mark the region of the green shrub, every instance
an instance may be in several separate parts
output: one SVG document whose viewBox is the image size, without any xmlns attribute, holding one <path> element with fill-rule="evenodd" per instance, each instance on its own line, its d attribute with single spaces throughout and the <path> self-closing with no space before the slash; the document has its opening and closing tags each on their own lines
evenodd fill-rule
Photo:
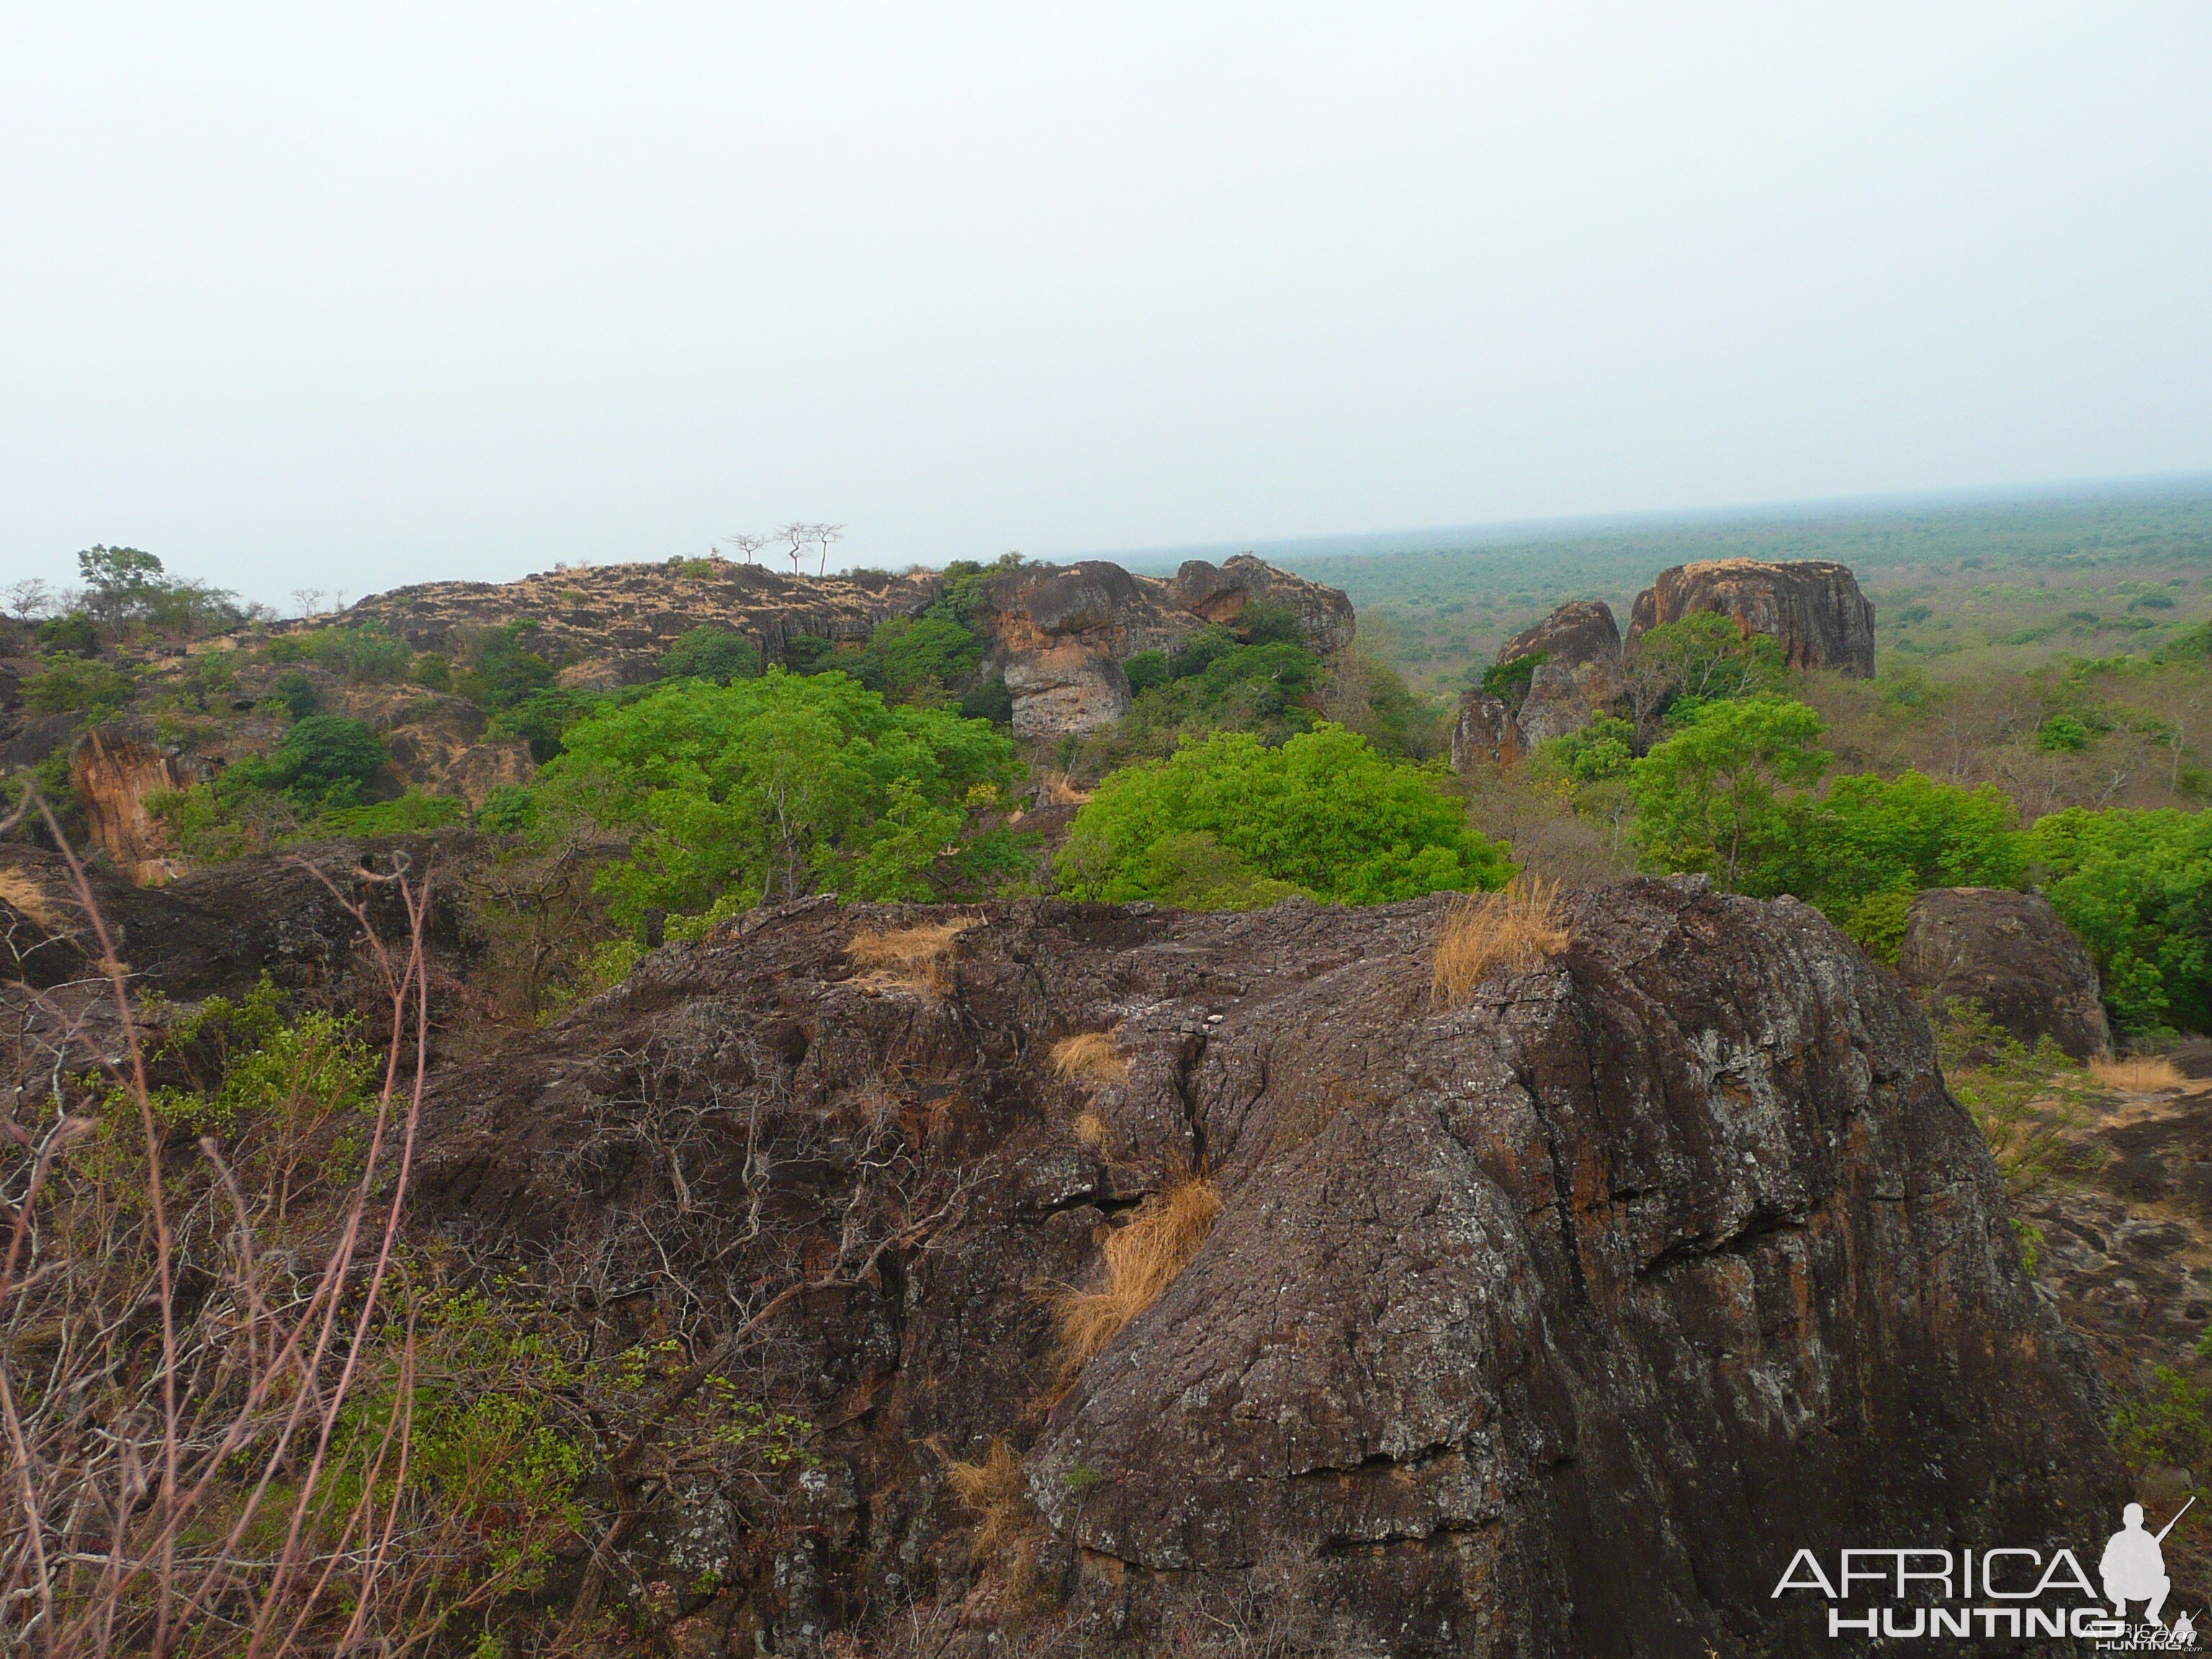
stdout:
<svg viewBox="0 0 2212 1659">
<path fill-rule="evenodd" d="M 97 661 L 74 656 L 56 656 L 44 659 L 42 670 L 25 681 L 22 691 L 27 706 L 44 714 L 82 710 L 93 724 L 112 717 L 128 704 L 137 688 L 130 674 Z"/>
<path fill-rule="evenodd" d="M 1912 904 L 1917 896 L 1914 890 L 1899 888 L 1872 894 L 1854 905 L 1838 925 L 1875 959 L 1893 968 L 1898 962 Z"/>
<path fill-rule="evenodd" d="M 1183 883 L 1197 851 L 1189 842 L 1157 863 L 1154 848 L 1165 838 L 1202 832 L 1240 861 L 1225 881 L 1249 877 L 1292 885 L 1334 902 L 1374 903 L 1439 890 L 1501 888 L 1515 871 L 1500 849 L 1468 827 L 1464 805 L 1444 791 L 1438 774 L 1384 758 L 1363 739 L 1340 727 L 1323 725 L 1272 749 L 1248 732 L 1222 732 L 1167 757 L 1109 775 L 1079 814 L 1058 862 L 1063 885 L 1075 896 L 1116 902 L 1163 897 L 1155 883 Z M 1267 645 L 1257 651 L 1296 650 Z"/>
<path fill-rule="evenodd" d="M 1009 786 L 1018 773 L 1010 741 L 989 726 L 939 709 L 887 705 L 879 695 L 837 673 L 804 678 L 776 671 L 723 688 L 699 679 L 667 683 L 627 706 L 606 708 L 568 730 L 566 752 L 547 767 L 543 787 L 565 805 L 631 837 L 631 854 L 598 878 L 618 922 L 640 927 L 650 911 L 695 915 L 734 890 L 738 904 L 824 890 L 865 899 L 928 897 L 930 867 L 962 831 L 977 785 Z"/>
<path fill-rule="evenodd" d="M 88 659 L 97 656 L 100 647 L 97 627 L 90 615 L 81 610 L 42 623 L 36 631 L 35 642 L 39 652 L 57 655 L 72 655 Z"/>
<path fill-rule="evenodd" d="M 1764 897 L 1786 891 L 1814 904 L 1857 938 L 1850 918 L 1878 895 L 1914 892 L 1934 885 L 2014 886 L 2025 873 L 2026 853 L 2011 799 L 1992 782 L 1968 789 L 1907 771 L 1888 780 L 1869 773 L 1834 778 L 1825 797 L 1802 795 L 1784 809 L 1786 830 L 1779 845 L 1766 845 L 1741 880 L 1741 890 Z"/>
<path fill-rule="evenodd" d="M 525 618 L 481 631 L 469 641 L 466 669 L 453 678 L 453 690 L 491 712 L 512 707 L 533 692 L 553 685 L 556 672 L 546 658 L 533 647 L 540 625 L 535 619 Z"/>
<path fill-rule="evenodd" d="M 535 827 L 540 817 L 536 791 L 527 785 L 501 785 L 492 790 L 476 816 L 478 827 L 495 834 L 526 834 Z"/>
<path fill-rule="evenodd" d="M 2118 1025 L 2143 1034 L 2175 1027 L 2194 1031 L 2212 1030 L 2212 818 L 2173 809 L 2074 809 L 2045 816 L 2026 831 L 2025 851 L 2056 910 L 2087 945 L 2100 974 L 2106 1001 Z"/>
<path fill-rule="evenodd" d="M 1012 694 L 1002 676 L 994 673 L 977 677 L 960 700 L 959 711 L 964 718 L 986 720 L 1000 726 L 1010 726 L 1012 714 Z"/>
<path fill-rule="evenodd" d="M 303 809 L 327 811 L 364 804 L 367 793 L 382 770 L 387 758 L 382 741 L 366 722 L 343 717 L 315 714 L 295 723 L 272 756 L 236 763 L 217 781 L 222 791 L 231 794 L 252 787 L 281 793 Z"/>
<path fill-rule="evenodd" d="M 1535 669 L 1548 659 L 1548 653 L 1539 651 L 1506 661 L 1494 663 L 1482 672 L 1479 686 L 1486 695 L 1497 698 L 1516 714 L 1528 695 Z"/>
<path fill-rule="evenodd" d="M 1165 653 L 1157 649 L 1138 653 L 1122 665 L 1133 695 L 1167 683 L 1170 676 L 1169 659 Z"/>
<path fill-rule="evenodd" d="M 2084 722 L 2072 714 L 2061 714 L 2051 716 L 2042 722 L 2036 733 L 2036 744 L 2039 749 L 2052 752 L 2074 752 L 2086 748 L 2091 740 L 2091 732 Z"/>
<path fill-rule="evenodd" d="M 555 686 L 533 690 L 494 716 L 487 726 L 487 735 L 495 738 L 517 738 L 527 740 L 533 761 L 543 766 L 562 751 L 564 733 L 578 721 L 588 716 L 603 700 L 594 694 Z"/>
<path fill-rule="evenodd" d="M 1248 645 L 1283 644 L 1302 647 L 1305 642 L 1296 609 L 1286 602 L 1265 593 L 1249 597 L 1235 619 L 1235 630 L 1241 641 Z"/>
<path fill-rule="evenodd" d="M 1634 725 L 1626 719 L 1600 714 L 1582 729 L 1540 743 L 1530 759 L 1531 775 L 1540 781 L 1556 777 L 1581 787 L 1595 784 L 1627 775 L 1633 761 Z"/>
<path fill-rule="evenodd" d="M 663 678 L 702 678 L 726 685 L 733 680 L 755 678 L 761 672 L 760 651 L 751 640 L 732 629 L 718 625 L 702 625 L 684 633 L 663 657 L 660 670 Z"/>
<path fill-rule="evenodd" d="M 450 691 L 453 685 L 452 666 L 445 657 L 434 653 L 425 652 L 414 658 L 410 672 L 411 681 L 432 690 L 441 692 Z"/>
<path fill-rule="evenodd" d="M 820 636 L 802 634 L 792 637 L 785 644 L 782 654 L 783 663 L 788 671 L 796 675 L 812 675 L 830 669 L 837 653 L 834 642 Z"/>
<path fill-rule="evenodd" d="M 420 833 L 465 822 L 470 814 L 465 802 L 453 796 L 433 794 L 411 787 L 398 799 L 336 809 L 320 814 L 309 827 L 310 833 L 365 837 Z"/>
<path fill-rule="evenodd" d="M 295 670 L 278 675 L 271 685 L 270 698 L 283 707 L 295 722 L 319 714 L 324 706 L 319 690 L 307 674 Z"/>
<path fill-rule="evenodd" d="M 357 683 L 381 683 L 405 678 L 411 666 L 412 653 L 406 641 L 392 637 L 374 621 L 354 625 L 324 629 L 307 636 L 304 641 L 308 656 L 325 670 L 349 681 Z"/>
<path fill-rule="evenodd" d="M 966 684 L 982 652 L 973 633 L 957 623 L 927 616 L 919 618 L 895 617 L 878 623 L 867 647 L 842 665 L 863 684 L 893 702 L 919 702 L 941 706 L 952 700 L 954 692 Z"/>
</svg>

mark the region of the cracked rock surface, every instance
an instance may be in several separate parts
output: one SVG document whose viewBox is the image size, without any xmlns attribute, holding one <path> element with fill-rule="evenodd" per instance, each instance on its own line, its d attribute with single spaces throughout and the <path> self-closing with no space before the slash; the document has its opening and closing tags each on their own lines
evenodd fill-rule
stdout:
<svg viewBox="0 0 2212 1659">
<path fill-rule="evenodd" d="M 945 1456 L 975 1457 L 998 1435 L 1019 1449 L 1045 1572 L 1140 1649 L 1147 1620 L 1193 1588 L 1297 1565 L 1347 1652 L 1427 1656 L 1831 1652 L 1816 1607 L 1778 1613 L 1769 1593 L 1797 1547 L 2073 1543 L 2107 1532 L 2124 1482 L 2097 1418 L 2087 1363 L 2024 1273 L 1997 1174 L 1967 1114 L 1944 1091 L 1929 1029 L 1901 985 L 1808 907 L 1715 896 L 1694 882 L 1633 881 L 1571 900 L 1571 947 L 1534 971 L 1495 974 L 1460 1008 L 1431 1007 L 1428 965 L 1444 898 L 1350 911 L 1298 900 L 1244 915 L 1024 901 L 969 908 L 935 991 L 871 981 L 844 954 L 854 933 L 945 919 L 949 912 L 803 901 L 653 954 L 620 988 L 490 1060 L 447 1069 L 432 1091 L 422 1218 L 475 1243 L 594 1255 L 612 1279 L 768 1271 L 737 1244 L 712 1261 L 624 1231 L 660 1203 L 673 1146 L 689 1205 L 746 1203 L 745 1123 L 874 1121 L 970 1181 L 957 1220 L 805 1310 L 776 1363 L 823 1431 L 821 1516 L 745 1571 L 754 1628 L 769 1652 L 903 1595 L 964 1594 L 970 1522 L 945 1489 Z M 1224 1207 L 1189 1267 L 1062 1389 L 1044 1289 L 1097 1282 L 1101 1243 L 1143 1197 L 1200 1167 L 1217 1181 Z M 830 1149 L 781 1165 L 765 1200 L 793 1260 L 830 1251 L 838 1197 L 865 1175 Z M 1127 1079 L 1087 1085 L 1055 1077 L 1047 1054 L 1060 1036 L 1113 1030 Z"/>
</svg>

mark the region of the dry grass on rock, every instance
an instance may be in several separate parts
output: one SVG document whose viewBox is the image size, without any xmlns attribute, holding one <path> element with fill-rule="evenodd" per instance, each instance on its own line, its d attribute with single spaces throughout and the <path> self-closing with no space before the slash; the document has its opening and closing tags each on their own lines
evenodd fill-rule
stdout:
<svg viewBox="0 0 2212 1659">
<path fill-rule="evenodd" d="M 1060 1328 L 1060 1376 L 1069 1382 L 1130 1322 L 1152 1306 L 1187 1267 L 1207 1237 L 1223 1202 L 1212 1180 L 1198 1176 L 1146 1200 L 1129 1222 L 1114 1231 L 1103 1244 L 1107 1284 L 1097 1291 L 1064 1292 L 1056 1300 L 1054 1311 Z"/>
<path fill-rule="evenodd" d="M 995 1559 L 1024 1533 L 1027 1510 L 1020 1458 L 1004 1437 L 994 1438 L 985 1458 L 979 1462 L 949 1462 L 946 1475 L 955 1495 L 979 1520 L 972 1547 L 974 1559 L 980 1563 Z"/>
<path fill-rule="evenodd" d="M 1501 893 L 1468 896 L 1447 914 L 1432 960 L 1432 997 L 1437 1007 L 1447 1009 L 1463 1004 L 1488 975 L 1501 967 L 1526 971 L 1566 948 L 1571 937 L 1561 911 L 1556 884 L 1524 874 Z"/>
<path fill-rule="evenodd" d="M 867 975 L 864 982 L 872 988 L 900 990 L 940 997 L 951 988 L 947 969 L 957 936 L 976 925 L 975 919 L 963 917 L 940 923 L 925 924 L 895 931 L 865 930 L 855 933 L 847 947 L 848 957 Z"/>
<path fill-rule="evenodd" d="M 52 933 L 64 931 L 63 921 L 56 901 L 29 874 L 19 869 L 0 869 L 0 902 L 6 903 L 29 918 L 33 923 Z"/>
<path fill-rule="evenodd" d="M 2099 1083 L 2112 1088 L 2133 1092 L 2154 1092 L 2186 1088 L 2189 1080 L 2172 1060 L 2162 1056 L 2132 1055 L 2095 1059 L 2090 1062 L 2090 1070 Z"/>
<path fill-rule="evenodd" d="M 1129 1077 L 1128 1065 L 1115 1044 L 1111 1032 L 1088 1032 L 1064 1038 L 1054 1044 L 1050 1056 L 1054 1072 L 1061 1079 L 1096 1086 L 1126 1085 Z"/>
</svg>

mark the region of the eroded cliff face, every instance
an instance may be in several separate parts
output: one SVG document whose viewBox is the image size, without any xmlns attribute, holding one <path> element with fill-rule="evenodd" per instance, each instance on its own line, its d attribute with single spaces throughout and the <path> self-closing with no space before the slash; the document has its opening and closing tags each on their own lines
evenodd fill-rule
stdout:
<svg viewBox="0 0 2212 1659">
<path fill-rule="evenodd" d="M 1746 634 L 1766 635 L 1779 642 L 1790 666 L 1802 670 L 1828 668 L 1853 678 L 1871 678 L 1875 672 L 1874 609 L 1847 566 L 1823 560 L 1772 563 L 1741 558 L 1696 562 L 1664 570 L 1634 603 L 1624 649 L 1632 657 L 1642 634 L 1701 611 L 1729 616 Z"/>
<path fill-rule="evenodd" d="M 566 1022 L 434 1080 L 418 1224 L 477 1249 L 580 1263 L 666 1317 L 818 1270 L 876 1225 L 889 1242 L 860 1277 L 801 1300 L 749 1355 L 748 1378 L 820 1425 L 823 1463 L 786 1522 L 750 1531 L 713 1492 L 660 1490 L 629 1547 L 642 1573 L 676 1541 L 724 1577 L 689 1617 L 732 1651 L 801 1652 L 872 1605 L 954 1604 L 977 1641 L 1010 1610 L 945 1471 L 1002 1436 L 1020 1454 L 1032 1601 L 1141 1653 L 1163 1613 L 1201 1591 L 1291 1572 L 1337 1651 L 1409 1656 L 1805 1655 L 1832 1650 L 1823 1626 L 1769 1599 L 1794 1550 L 1907 1541 L 1936 1547 L 2100 1538 L 2124 1493 L 2078 1356 L 2023 1273 L 1996 1172 L 1972 1121 L 1943 1089 L 1928 1026 L 1903 988 L 1808 907 L 1716 896 L 1694 881 L 1635 881 L 1574 899 L 1570 949 L 1538 970 L 1493 975 L 1463 1007 L 1431 1006 L 1429 964 L 1443 899 L 1349 911 L 1297 901 L 1244 915 L 1026 902 L 967 909 L 933 984 L 864 973 L 846 952 L 855 932 L 952 921 L 933 911 L 802 901 L 661 951 Z M 1203 1168 L 1224 1207 L 1182 1274 L 1064 1387 L 1044 1286 L 1096 1284 L 1103 1245 L 1139 1200 Z M 1062 1079 L 1047 1058 L 1057 1038 L 1109 1031 L 1127 1078 Z M 866 1184 L 893 1166 L 915 1172 L 896 1200 Z"/>
<path fill-rule="evenodd" d="M 89 841 L 136 882 L 145 885 L 166 881 L 183 871 L 161 824 L 154 817 L 149 805 L 156 796 L 184 788 L 192 779 L 147 734 L 125 726 L 89 730 L 70 756 L 70 786 L 82 805 Z"/>
</svg>

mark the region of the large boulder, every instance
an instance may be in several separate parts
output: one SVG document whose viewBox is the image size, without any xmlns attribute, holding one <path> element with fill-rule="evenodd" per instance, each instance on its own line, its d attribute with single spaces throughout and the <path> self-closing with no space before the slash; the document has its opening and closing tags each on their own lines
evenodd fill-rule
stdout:
<svg viewBox="0 0 2212 1659">
<path fill-rule="evenodd" d="M 2080 1355 L 2023 1269 L 2000 1176 L 1970 1116 L 1944 1090 L 1928 1024 L 1903 987 L 1806 905 L 1723 896 L 1686 880 L 1632 882 L 1574 898 L 1566 948 L 1538 969 L 1493 974 L 1458 1008 L 1431 1001 L 1430 967 L 1450 896 L 1353 910 L 1296 900 L 1243 915 L 1022 901 L 947 911 L 802 902 L 665 949 L 567 1020 L 433 1080 L 416 1220 L 477 1248 L 574 1264 L 668 1309 L 757 1308 L 747 1386 L 815 1425 L 819 1465 L 787 1517 L 732 1534 L 713 1492 L 641 1485 L 627 1571 L 665 1577 L 654 1549 L 713 1549 L 715 1640 L 746 1651 L 805 1650 L 868 1607 L 937 1606 L 980 1653 L 996 1623 L 1045 1616 L 1090 1621 L 1098 1653 L 1153 1653 L 1180 1605 L 1249 1606 L 1284 1583 L 1334 1652 L 1418 1659 L 1833 1652 L 1819 1596 L 1772 1596 L 1796 1552 L 1910 1544 L 2095 1547 L 2126 1494 Z M 1103 1243 L 1193 1168 L 1209 1170 L 1222 1207 L 1182 1273 L 1071 1377 L 1056 1350 L 1049 1287 L 1099 1284 Z M 1021 1459 L 1018 1483 L 999 1483 L 988 1570 L 945 1460 L 981 1461 L 1000 1438 Z M 853 962 L 856 929 L 941 940 L 942 960 L 902 982 Z M 1071 1079 L 1051 1063 L 1055 1038 L 1111 1030 L 1109 1065 Z M 774 1288 L 845 1260 L 854 1273 L 787 1305 Z M 621 1316 L 657 1332 L 673 1319 L 640 1302 Z"/>
<path fill-rule="evenodd" d="M 1778 641 L 1790 665 L 1799 669 L 1832 669 L 1850 677 L 1871 678 L 1875 671 L 1875 610 L 1847 566 L 1825 560 L 1773 563 L 1740 558 L 1696 562 L 1664 570 L 1635 600 L 1624 650 L 1632 656 L 1643 633 L 1702 611 L 1729 616 L 1744 633 L 1769 635 Z"/>
<path fill-rule="evenodd" d="M 1354 608 L 1345 592 L 1279 569 L 1248 553 L 1234 556 L 1218 567 L 1201 560 L 1185 561 L 1179 568 L 1173 587 L 1182 608 L 1204 621 L 1234 625 L 1250 600 L 1263 597 L 1288 605 L 1297 617 L 1302 635 L 1309 647 L 1325 655 L 1351 644 L 1355 632 Z"/>
<path fill-rule="evenodd" d="M 1571 668 L 1591 665 L 1617 665 L 1621 653 L 1621 636 L 1611 607 L 1602 600 L 1575 600 L 1560 604 L 1548 617 L 1511 637 L 1498 651 L 1496 660 L 1503 664 L 1540 653 L 1552 663 Z"/>
<path fill-rule="evenodd" d="M 1172 581 L 1140 576 L 1104 560 L 1025 567 L 994 576 L 986 583 L 975 624 L 989 641 L 992 666 L 1003 675 L 1012 703 L 1012 726 L 1017 737 L 1035 738 L 1087 732 L 1110 724 L 1127 711 L 1131 693 L 1121 665 L 1142 651 L 1170 649 L 1190 632 L 1211 622 L 1234 626 L 1253 599 L 1264 597 L 1286 605 L 1297 617 L 1304 642 L 1322 654 L 1341 648 L 1352 638 L 1352 607 L 1342 592 L 1276 569 L 1249 555 L 1238 555 L 1218 567 L 1203 561 L 1186 561 Z"/>
<path fill-rule="evenodd" d="M 1519 762 L 1526 750 L 1516 717 L 1501 699 L 1474 689 L 1462 694 L 1451 738 L 1450 759 L 1453 770 L 1464 775 L 1490 767 L 1509 767 Z"/>
<path fill-rule="evenodd" d="M 1930 889 L 1919 895 L 1911 908 L 1898 963 L 1899 975 L 1939 1013 L 1953 1000 L 1978 1002 L 1997 1025 L 2031 1046 L 2047 1035 L 2075 1060 L 2085 1060 L 2108 1048 L 2110 1037 L 2098 974 L 2086 948 L 2042 895 L 1997 889 L 1954 887 Z"/>
</svg>

